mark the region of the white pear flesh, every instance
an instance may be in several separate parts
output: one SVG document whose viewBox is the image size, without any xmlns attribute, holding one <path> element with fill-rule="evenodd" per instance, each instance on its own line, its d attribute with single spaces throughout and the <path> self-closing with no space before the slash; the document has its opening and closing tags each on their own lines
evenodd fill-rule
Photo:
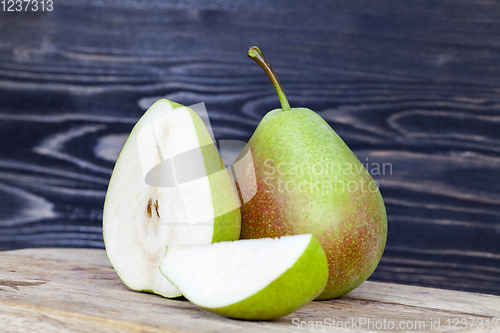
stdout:
<svg viewBox="0 0 500 333">
<path fill-rule="evenodd" d="M 183 294 L 191 302 L 210 311 L 234 318 L 256 320 L 265 320 L 277 318 L 295 311 L 312 300 L 324 290 L 328 277 L 328 266 L 326 256 L 320 244 L 312 234 L 285 236 L 273 239 L 269 238 L 216 243 L 209 245 L 169 245 L 160 266 L 160 270 Z"/>
<path fill-rule="evenodd" d="M 203 122 L 195 112 L 188 108 L 167 100 L 158 100 L 143 116 L 134 127 L 118 158 L 108 187 L 103 214 L 103 233 L 107 256 L 122 281 L 133 290 L 151 292 L 167 297 L 181 296 L 179 290 L 163 277 L 158 268 L 164 255 L 166 246 L 177 244 L 209 244 L 213 242 L 239 239 L 240 224 L 239 200 L 223 163 Z M 182 183 L 179 179 L 186 170 L 175 169 L 175 165 L 170 168 L 162 169 L 152 176 L 158 178 L 158 184 L 149 184 L 145 181 L 147 173 L 164 161 L 169 161 L 189 151 L 190 160 L 197 172 L 204 172 L 201 177 Z M 167 186 L 158 186 L 162 179 L 167 179 L 175 185 Z"/>
</svg>

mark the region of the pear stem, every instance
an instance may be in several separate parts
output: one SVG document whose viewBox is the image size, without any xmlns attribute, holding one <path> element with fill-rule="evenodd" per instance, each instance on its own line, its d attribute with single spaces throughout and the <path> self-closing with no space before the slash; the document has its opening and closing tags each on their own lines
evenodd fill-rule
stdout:
<svg viewBox="0 0 500 333">
<path fill-rule="evenodd" d="M 291 109 L 283 90 L 283 89 L 272 68 L 265 58 L 263 54 L 258 47 L 252 46 L 248 52 L 248 56 L 256 62 L 266 73 L 273 84 L 279 97 L 279 98 L 283 111 L 288 111 Z"/>
</svg>

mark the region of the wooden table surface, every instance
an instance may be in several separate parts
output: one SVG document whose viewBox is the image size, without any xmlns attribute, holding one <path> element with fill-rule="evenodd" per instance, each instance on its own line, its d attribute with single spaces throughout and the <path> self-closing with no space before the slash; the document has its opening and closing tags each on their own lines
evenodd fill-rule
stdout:
<svg viewBox="0 0 500 333">
<path fill-rule="evenodd" d="M 185 300 L 167 299 L 160 296 L 132 291 L 123 284 L 110 265 L 103 249 L 27 249 L 0 252 L 0 331 L 7 332 L 201 332 L 297 332 L 301 325 L 303 331 L 315 324 L 315 330 L 342 332 L 385 332 L 410 331 L 410 326 L 421 332 L 500 332 L 500 297 L 489 295 L 375 282 L 366 282 L 350 293 L 338 299 L 326 301 L 314 301 L 290 315 L 271 321 L 247 321 L 230 319 L 206 311 Z M 328 327 L 335 324 L 337 328 Z"/>
</svg>

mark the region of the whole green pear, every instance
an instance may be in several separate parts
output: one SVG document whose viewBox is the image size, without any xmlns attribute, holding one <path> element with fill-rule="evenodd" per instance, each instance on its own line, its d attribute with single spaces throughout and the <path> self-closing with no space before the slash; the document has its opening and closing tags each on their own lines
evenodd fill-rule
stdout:
<svg viewBox="0 0 500 333">
<path fill-rule="evenodd" d="M 261 65 L 272 81 L 280 98 L 282 109 L 275 109 L 265 115 L 248 143 L 251 154 L 250 160 L 244 151 L 239 159 L 240 166 L 234 170 L 242 204 L 241 211 L 241 239 L 276 237 L 287 235 L 311 233 L 315 235 L 325 251 L 329 265 L 329 278 L 325 289 L 316 299 L 321 300 L 340 297 L 359 286 L 373 273 L 381 258 L 385 247 L 387 235 L 387 218 L 384 203 L 377 185 L 361 162 L 321 116 L 306 108 L 291 108 L 273 71 L 258 48 L 252 46 L 247 55 Z"/>
</svg>

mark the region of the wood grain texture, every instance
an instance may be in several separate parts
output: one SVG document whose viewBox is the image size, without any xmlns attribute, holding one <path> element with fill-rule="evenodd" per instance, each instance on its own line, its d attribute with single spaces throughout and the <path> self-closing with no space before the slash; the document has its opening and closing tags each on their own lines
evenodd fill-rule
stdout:
<svg viewBox="0 0 500 333">
<path fill-rule="evenodd" d="M 500 294 L 500 33 L 500 5 L 496 2 L 465 0 L 460 2 L 443 0 L 302 2 L 298 1 L 146 1 L 58 0 L 52 12 L 0 13 L 0 250 L 33 247 L 103 247 L 101 231 L 103 201 L 115 158 L 134 123 L 154 100 L 165 97 L 187 105 L 205 101 L 217 139 L 248 140 L 264 114 L 280 105 L 273 89 L 261 69 L 245 56 L 249 45 L 259 45 L 277 73 L 292 106 L 307 106 L 322 115 L 368 167 L 380 185 L 388 211 L 389 231 L 386 253 L 371 280 Z M 371 163 L 391 163 L 392 169 L 379 176 Z"/>
<path fill-rule="evenodd" d="M 374 332 L 373 328 L 359 322 L 386 322 L 385 327 L 375 331 L 388 332 L 406 331 L 399 325 L 420 325 L 418 332 L 497 332 L 500 328 L 500 297 L 496 296 L 376 282 L 366 282 L 354 291 L 336 300 L 312 302 L 290 315 L 271 321 L 247 321 L 230 319 L 203 310 L 185 300 L 177 299 L 168 299 L 155 295 L 137 292 L 128 289 L 120 280 L 107 261 L 104 250 L 78 249 L 37 249 L 0 252 L 0 322 L 4 330 L 20 332 L 57 332 L 63 330 L 67 332 L 278 332 L 298 331 L 300 324 L 304 329 L 323 321 L 316 329 L 339 332 Z M 338 329 L 327 326 L 334 321 L 355 322 L 357 327 L 342 327 Z M 453 320 L 466 320 L 469 326 L 465 329 L 459 325 L 453 326 Z M 430 323 L 442 321 L 439 327 Z M 478 321 L 484 322 L 483 328 L 479 327 Z M 394 323 L 394 328 L 390 328 L 389 322 Z M 486 319 L 491 324 L 485 327 Z"/>
</svg>

